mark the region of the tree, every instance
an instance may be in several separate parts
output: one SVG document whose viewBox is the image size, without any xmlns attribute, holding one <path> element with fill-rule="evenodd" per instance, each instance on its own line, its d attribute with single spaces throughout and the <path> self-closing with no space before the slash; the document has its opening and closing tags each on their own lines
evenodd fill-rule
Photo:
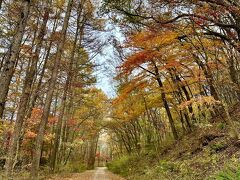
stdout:
<svg viewBox="0 0 240 180">
<path fill-rule="evenodd" d="M 25 28 L 27 23 L 28 17 L 30 10 L 31 1 L 29 0 L 23 0 L 21 3 L 21 10 L 19 13 L 19 18 L 18 23 L 15 30 L 16 34 L 14 36 L 12 40 L 12 42 L 5 58 L 3 68 L 0 77 L 1 80 L 0 85 L 2 87 L 0 90 L 0 118 L 2 118 L 6 100 L 11 80 L 14 73 L 14 69 L 17 63 L 17 61 L 21 44 L 21 43 L 24 33 Z"/>
<path fill-rule="evenodd" d="M 32 163 L 32 167 L 31 178 L 34 179 L 39 176 L 38 175 L 39 165 L 41 155 L 41 151 L 44 133 L 46 124 L 49 114 L 51 104 L 55 85 L 56 83 L 59 67 L 63 50 L 65 41 L 68 24 L 72 8 L 73 2 L 73 0 L 71 0 L 68 2 L 66 14 L 64 19 L 63 28 L 61 32 L 61 40 L 58 46 L 55 59 L 54 58 L 54 63 L 53 72 L 52 72 L 49 86 L 46 98 L 45 107 L 44 105 L 43 113 L 39 127 L 38 136 L 37 134 L 36 141 L 36 145 L 34 153 L 34 155 Z"/>
<path fill-rule="evenodd" d="M 47 4 L 45 9 L 46 9 L 43 17 L 43 21 L 41 26 L 39 32 L 36 42 L 37 42 L 35 51 L 33 56 L 31 60 L 29 71 L 27 71 L 26 76 L 24 81 L 24 85 L 22 95 L 20 99 L 20 103 L 21 105 L 18 110 L 16 121 L 11 144 L 10 146 L 6 170 L 7 174 L 7 177 L 10 177 L 13 169 L 13 162 L 16 155 L 16 147 L 19 140 L 22 127 L 24 121 L 25 115 L 31 92 L 31 89 L 35 75 L 37 70 L 37 66 L 39 58 L 39 56 L 42 44 L 46 29 L 47 22 L 49 17 L 50 5 L 51 4 Z"/>
</svg>

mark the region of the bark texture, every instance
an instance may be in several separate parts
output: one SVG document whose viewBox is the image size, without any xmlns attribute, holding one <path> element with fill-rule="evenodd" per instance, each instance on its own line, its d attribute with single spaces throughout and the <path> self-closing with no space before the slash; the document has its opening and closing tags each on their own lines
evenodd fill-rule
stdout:
<svg viewBox="0 0 240 180">
<path fill-rule="evenodd" d="M 22 0 L 22 6 L 19 17 L 19 21 L 17 26 L 16 29 L 16 33 L 14 37 L 13 38 L 11 45 L 7 54 L 5 58 L 5 63 L 4 63 L 0 77 L 1 81 L 0 82 L 0 119 L 1 117 L 2 119 L 5 106 L 7 96 L 9 89 L 10 83 L 14 73 L 15 66 L 16 66 L 19 53 L 22 39 L 24 34 L 24 32 L 27 22 L 30 10 L 30 8 L 31 0 Z"/>
</svg>

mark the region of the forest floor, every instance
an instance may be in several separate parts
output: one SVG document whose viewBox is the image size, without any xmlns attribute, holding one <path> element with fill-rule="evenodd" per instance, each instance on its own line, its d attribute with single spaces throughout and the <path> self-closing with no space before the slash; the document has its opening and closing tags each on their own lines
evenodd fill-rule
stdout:
<svg viewBox="0 0 240 180">
<path fill-rule="evenodd" d="M 229 179 L 234 180 L 240 179 L 240 175 L 234 178 L 235 174 L 238 170 L 240 174 L 240 141 L 232 138 L 230 131 L 224 120 L 224 116 L 223 114 L 212 119 L 213 122 L 193 129 L 192 132 L 184 136 L 179 140 L 164 147 L 157 153 L 154 151 L 149 151 L 143 152 L 139 155 L 126 156 L 116 162 L 112 162 L 108 165 L 110 170 L 125 177 L 130 180 L 185 180 L 194 180 L 217 179 L 218 176 L 222 176 L 226 171 L 234 177 Z M 231 115 L 239 131 L 240 129 L 240 106 L 239 104 L 232 108 Z M 221 178 L 225 180 L 227 178 Z"/>
<path fill-rule="evenodd" d="M 119 177 L 119 176 L 112 173 L 105 168 L 107 167 L 99 167 L 94 170 L 89 170 L 82 173 L 75 173 L 63 176 L 56 175 L 56 176 L 46 179 L 48 180 L 124 180 L 123 178 Z"/>
</svg>

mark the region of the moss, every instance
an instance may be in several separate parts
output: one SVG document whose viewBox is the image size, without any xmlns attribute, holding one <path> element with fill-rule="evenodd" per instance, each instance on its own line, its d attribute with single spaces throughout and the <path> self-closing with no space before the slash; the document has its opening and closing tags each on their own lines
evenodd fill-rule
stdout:
<svg viewBox="0 0 240 180">
<path fill-rule="evenodd" d="M 222 122 L 221 122 L 216 126 L 221 130 L 227 129 L 226 128 L 226 123 Z"/>
<path fill-rule="evenodd" d="M 213 154 L 215 152 L 216 153 L 221 151 L 227 148 L 227 145 L 223 143 L 220 142 L 215 144 L 210 145 L 211 151 Z"/>
</svg>

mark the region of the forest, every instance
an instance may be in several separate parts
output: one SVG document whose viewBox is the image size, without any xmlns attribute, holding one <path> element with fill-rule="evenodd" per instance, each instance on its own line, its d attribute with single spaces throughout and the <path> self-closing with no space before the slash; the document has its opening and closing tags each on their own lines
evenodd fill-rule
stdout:
<svg viewBox="0 0 240 180">
<path fill-rule="evenodd" d="M 202 180 L 206 179 L 225 180 L 240 180 L 240 0 L 40 0 L 0 0 L 0 171 L 0 179 L 19 180 L 23 179 L 38 180 L 42 179 L 53 180 L 63 179 L 102 180 L 150 180 Z"/>
</svg>

